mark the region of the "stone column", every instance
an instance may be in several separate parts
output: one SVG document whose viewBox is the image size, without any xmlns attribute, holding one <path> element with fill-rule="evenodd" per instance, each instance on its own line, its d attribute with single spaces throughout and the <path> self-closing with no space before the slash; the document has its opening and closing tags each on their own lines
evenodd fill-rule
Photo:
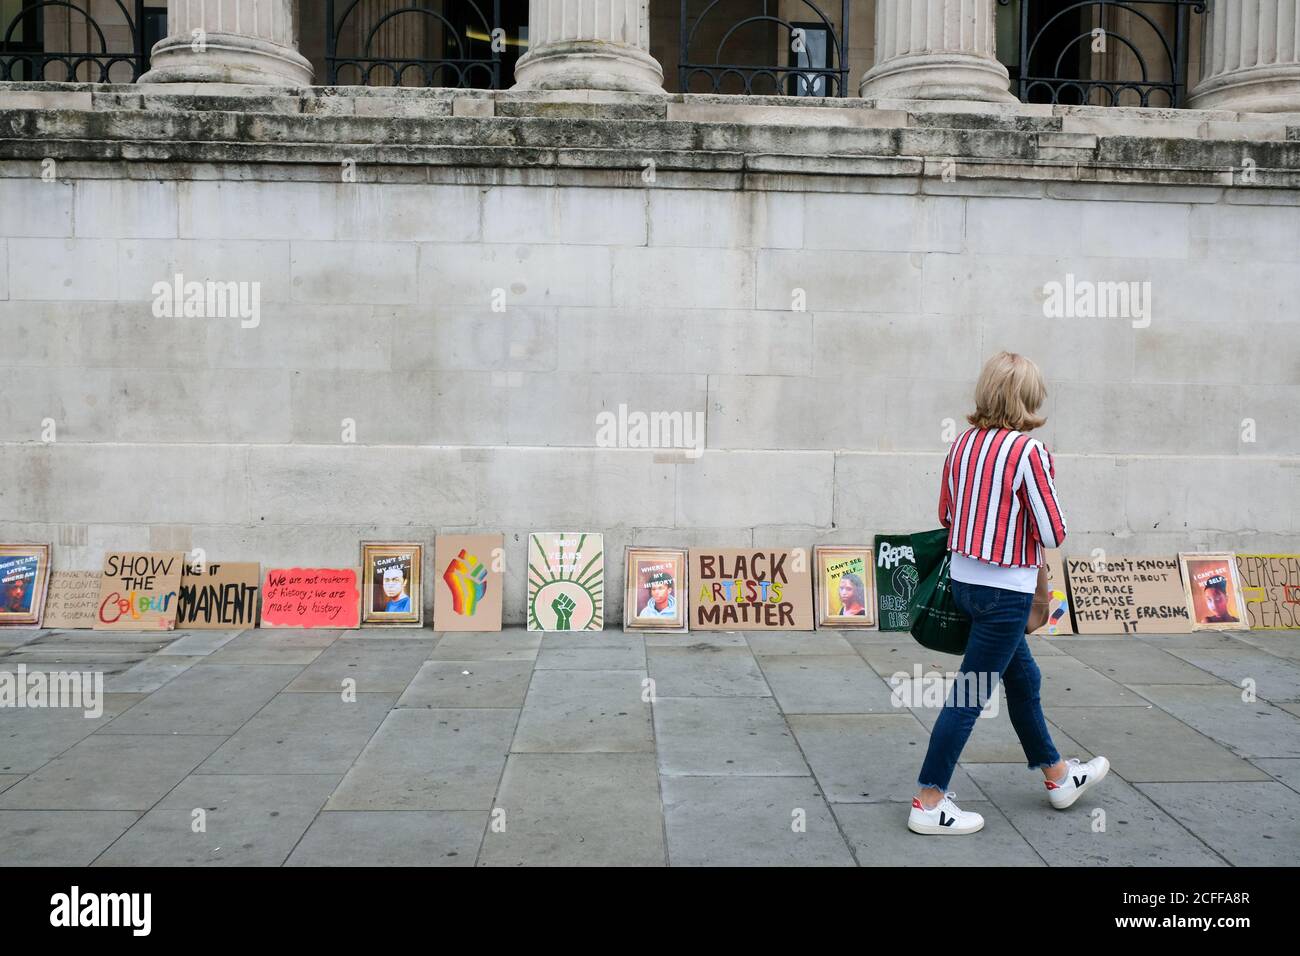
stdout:
<svg viewBox="0 0 1300 956">
<path fill-rule="evenodd" d="M 155 45 L 151 54 L 151 68 L 139 82 L 201 82 L 303 86 L 312 83 L 312 64 L 297 51 L 296 26 L 296 0 L 167 0 L 168 36 Z"/>
<path fill-rule="evenodd" d="M 1016 98 L 1010 93 L 1008 72 L 995 56 L 995 0 L 876 0 L 876 64 L 863 75 L 858 94 L 865 98 L 929 99 L 1014 102 Z"/>
<path fill-rule="evenodd" d="M 648 0 L 529 0 L 529 50 L 517 61 L 515 89 L 555 90 L 588 89 L 663 93 L 663 74 L 661 66 L 649 53 Z"/>
<path fill-rule="evenodd" d="M 1193 108 L 1238 110 L 1256 112 L 1300 111 L 1300 0 L 1214 0 L 1209 6 L 1203 30 L 1202 78 L 1191 92 L 1187 106 Z"/>
</svg>

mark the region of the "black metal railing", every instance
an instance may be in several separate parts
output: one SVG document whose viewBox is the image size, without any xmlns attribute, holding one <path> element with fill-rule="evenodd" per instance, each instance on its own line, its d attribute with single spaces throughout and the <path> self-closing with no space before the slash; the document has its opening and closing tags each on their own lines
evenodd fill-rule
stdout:
<svg viewBox="0 0 1300 956">
<path fill-rule="evenodd" d="M 1021 101 L 1072 105 L 1181 107 L 1187 94 L 1188 46 L 1192 15 L 1204 14 L 1208 0 L 1084 0 L 1070 3 L 1063 0 L 999 0 L 999 16 L 1014 16 L 1014 52 L 1006 61 L 1018 96 Z"/>
<path fill-rule="evenodd" d="M 494 34 L 502 24 L 500 0 L 326 0 L 326 65 L 329 85 L 402 86 L 502 88 L 503 81 L 503 53 L 507 39 L 503 31 Z"/>
<path fill-rule="evenodd" d="M 784 6 L 790 20 L 773 11 L 778 7 L 776 0 L 750 0 L 737 9 L 736 4 L 710 0 L 695 17 L 690 11 L 700 3 L 680 0 L 680 26 L 679 89 L 683 92 L 700 92 L 810 96 L 847 96 L 849 87 L 848 34 L 850 0 L 841 0 L 838 23 L 811 0 L 794 0 Z"/>
<path fill-rule="evenodd" d="M 146 6 L 145 0 L 102 0 L 93 4 L 95 16 L 91 13 L 92 0 L 19 0 L 17 12 L 0 25 L 0 81 L 135 82 L 148 68 L 150 48 L 165 31 L 165 7 Z"/>
</svg>

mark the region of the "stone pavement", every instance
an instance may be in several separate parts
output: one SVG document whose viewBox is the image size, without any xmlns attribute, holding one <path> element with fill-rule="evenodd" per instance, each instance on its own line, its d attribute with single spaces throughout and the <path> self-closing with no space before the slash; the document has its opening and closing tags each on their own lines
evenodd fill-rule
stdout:
<svg viewBox="0 0 1300 956">
<path fill-rule="evenodd" d="M 1044 679 L 1045 708 L 1057 746 L 1065 756 L 1106 753 L 1114 768 L 1106 782 L 1065 813 L 1049 810 L 1038 773 L 1027 770 L 1005 711 L 979 720 L 953 784 L 962 807 L 983 813 L 988 825 L 978 836 L 944 840 L 913 835 L 905 829 L 907 808 L 936 709 L 893 707 L 888 677 L 901 670 L 954 671 L 958 660 L 921 649 L 905 634 L 824 632 L 657 635 L 527 633 L 518 627 L 498 634 L 439 634 L 426 630 L 123 633 L 0 631 L 0 670 L 95 670 L 105 674 L 106 707 L 99 719 L 60 709 L 0 709 L 0 865 L 342 865 L 732 864 L 863 865 L 1293 865 L 1300 856 L 1300 634 L 1032 638 Z M 1253 680 L 1257 699 L 1244 702 L 1240 683 Z M 193 832 L 198 808 L 206 812 L 206 832 Z M 355 701 L 343 700 L 347 678 L 355 679 Z"/>
</svg>

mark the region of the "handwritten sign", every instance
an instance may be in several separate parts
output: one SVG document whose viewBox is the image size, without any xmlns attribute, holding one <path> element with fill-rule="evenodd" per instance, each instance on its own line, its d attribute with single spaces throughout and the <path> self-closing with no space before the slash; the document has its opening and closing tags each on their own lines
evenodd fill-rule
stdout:
<svg viewBox="0 0 1300 956">
<path fill-rule="evenodd" d="M 894 535 L 876 535 L 875 540 L 875 554 L 876 558 L 875 575 L 879 616 L 879 630 L 884 631 L 910 631 L 911 625 L 907 606 L 920 581 L 908 534 Z"/>
<path fill-rule="evenodd" d="M 1180 633 L 1189 630 L 1190 623 L 1180 581 L 1179 566 L 1175 556 L 1109 559 L 1105 564 L 1085 559 L 1067 558 L 1066 563 L 1070 597 L 1079 634 L 1163 633 Z"/>
<path fill-rule="evenodd" d="M 184 565 L 179 598 L 178 627 L 189 629 L 225 629 L 256 626 L 258 596 L 260 588 L 260 564 L 255 562 L 209 562 L 206 566 Z"/>
<path fill-rule="evenodd" d="M 101 573 L 93 571 L 62 571 L 52 570 L 42 627 L 56 629 L 94 628 L 99 602 Z"/>
<path fill-rule="evenodd" d="M 184 556 L 182 552 L 138 552 L 106 554 L 100 581 L 99 603 L 93 628 L 105 630 L 171 629 L 175 627 Z"/>
<path fill-rule="evenodd" d="M 1300 554 L 1237 554 L 1237 563 L 1249 622 L 1252 629 L 1300 629 Z"/>
<path fill-rule="evenodd" d="M 341 628 L 359 628 L 361 593 L 358 586 L 359 572 L 353 568 L 291 568 L 267 570 L 263 589 L 261 627 Z"/>
<path fill-rule="evenodd" d="M 756 549 L 692 549 L 690 553 L 692 569 L 692 591 L 691 628 L 703 630 L 813 630 L 812 576 L 807 555 L 803 551 Z"/>
</svg>

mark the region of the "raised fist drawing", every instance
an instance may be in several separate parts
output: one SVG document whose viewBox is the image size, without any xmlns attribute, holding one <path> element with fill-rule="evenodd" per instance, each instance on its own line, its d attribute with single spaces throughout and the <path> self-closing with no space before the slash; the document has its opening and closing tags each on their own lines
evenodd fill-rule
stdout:
<svg viewBox="0 0 1300 956">
<path fill-rule="evenodd" d="M 562 593 L 551 602 L 551 608 L 557 614 L 556 630 L 569 630 L 571 615 L 576 608 L 576 604 L 573 599 L 566 594 Z"/>
</svg>

